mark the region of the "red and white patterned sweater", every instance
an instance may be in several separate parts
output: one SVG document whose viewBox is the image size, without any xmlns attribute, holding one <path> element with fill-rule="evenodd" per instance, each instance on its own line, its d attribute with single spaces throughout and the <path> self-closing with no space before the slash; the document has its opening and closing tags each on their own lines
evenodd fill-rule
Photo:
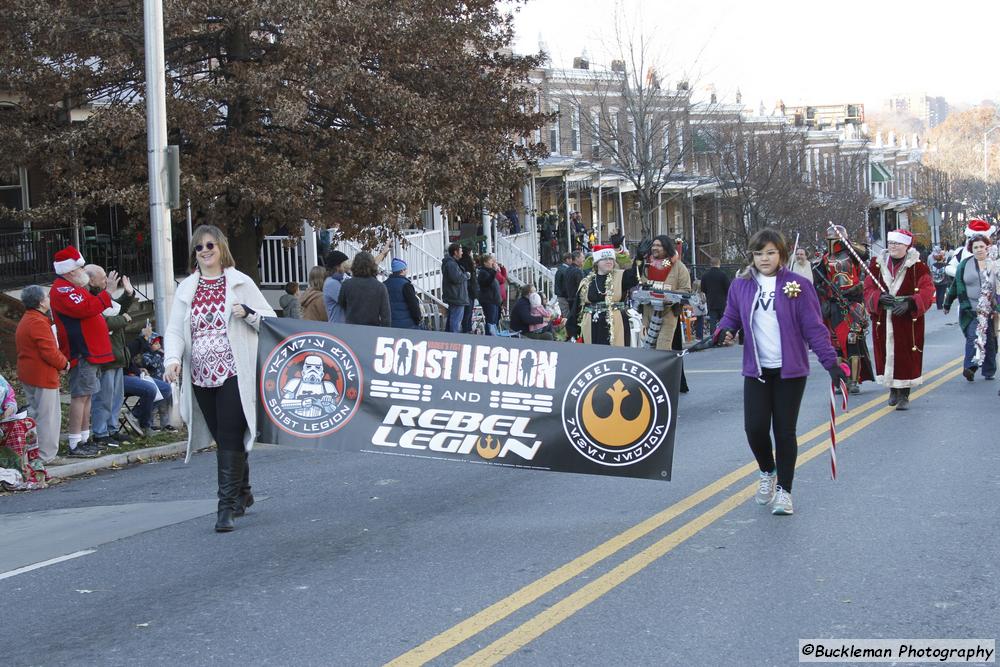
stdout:
<svg viewBox="0 0 1000 667">
<path fill-rule="evenodd" d="M 208 388 L 221 386 L 227 379 L 236 375 L 236 367 L 234 355 L 227 334 L 227 322 L 225 310 L 226 283 L 225 276 L 221 275 L 215 278 L 199 277 L 198 285 L 191 303 L 191 363 L 192 383 L 196 386 Z"/>
</svg>

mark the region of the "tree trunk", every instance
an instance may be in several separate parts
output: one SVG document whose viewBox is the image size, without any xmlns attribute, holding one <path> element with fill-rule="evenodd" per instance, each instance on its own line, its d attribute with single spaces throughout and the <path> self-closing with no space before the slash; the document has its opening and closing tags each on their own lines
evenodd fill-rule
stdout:
<svg viewBox="0 0 1000 667">
<path fill-rule="evenodd" d="M 248 222 L 241 230 L 231 229 L 228 238 L 230 247 L 237 269 L 246 274 L 256 283 L 260 285 L 260 273 L 258 264 L 260 252 L 260 243 L 253 224 Z"/>
</svg>

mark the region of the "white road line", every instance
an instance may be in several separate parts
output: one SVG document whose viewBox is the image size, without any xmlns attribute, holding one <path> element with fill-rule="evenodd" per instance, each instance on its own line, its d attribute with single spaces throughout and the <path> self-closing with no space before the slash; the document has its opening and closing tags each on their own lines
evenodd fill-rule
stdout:
<svg viewBox="0 0 1000 667">
<path fill-rule="evenodd" d="M 94 553 L 96 549 L 87 549 L 70 554 L 54 558 L 6 572 L 0 574 L 0 580 L 12 577 L 51 565 Z"/>
<path fill-rule="evenodd" d="M 697 370 L 685 369 L 685 374 L 695 374 L 718 373 L 741 373 L 741 370 L 737 369 L 725 370 Z"/>
</svg>

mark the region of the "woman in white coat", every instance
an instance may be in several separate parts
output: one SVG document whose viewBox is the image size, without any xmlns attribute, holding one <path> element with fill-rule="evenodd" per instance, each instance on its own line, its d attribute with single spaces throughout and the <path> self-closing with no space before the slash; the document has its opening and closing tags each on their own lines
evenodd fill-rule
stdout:
<svg viewBox="0 0 1000 667">
<path fill-rule="evenodd" d="M 257 334 L 261 316 L 275 317 L 275 313 L 251 278 L 237 270 L 225 235 L 215 226 L 201 225 L 192 234 L 191 263 L 193 273 L 178 286 L 165 335 L 165 381 L 172 382 L 179 379 L 181 384 L 180 403 L 181 416 L 188 427 L 187 462 L 194 446 L 208 446 L 213 440 L 217 443 L 218 498 L 217 533 L 234 530 L 234 517 L 241 516 L 253 502 L 249 481 L 248 453 L 252 448 L 256 433 L 256 378 Z"/>
</svg>

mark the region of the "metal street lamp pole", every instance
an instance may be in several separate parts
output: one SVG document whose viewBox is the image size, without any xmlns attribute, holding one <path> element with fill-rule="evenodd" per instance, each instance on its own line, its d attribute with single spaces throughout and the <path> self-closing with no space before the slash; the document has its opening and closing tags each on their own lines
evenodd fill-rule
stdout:
<svg viewBox="0 0 1000 667">
<path fill-rule="evenodd" d="M 144 0 L 145 67 L 146 71 L 147 141 L 149 181 L 149 188 L 154 304 L 157 325 L 161 331 L 166 327 L 174 291 L 171 232 L 171 215 L 167 200 L 166 173 L 167 133 L 165 98 L 165 63 L 163 33 L 162 0 Z"/>
</svg>

